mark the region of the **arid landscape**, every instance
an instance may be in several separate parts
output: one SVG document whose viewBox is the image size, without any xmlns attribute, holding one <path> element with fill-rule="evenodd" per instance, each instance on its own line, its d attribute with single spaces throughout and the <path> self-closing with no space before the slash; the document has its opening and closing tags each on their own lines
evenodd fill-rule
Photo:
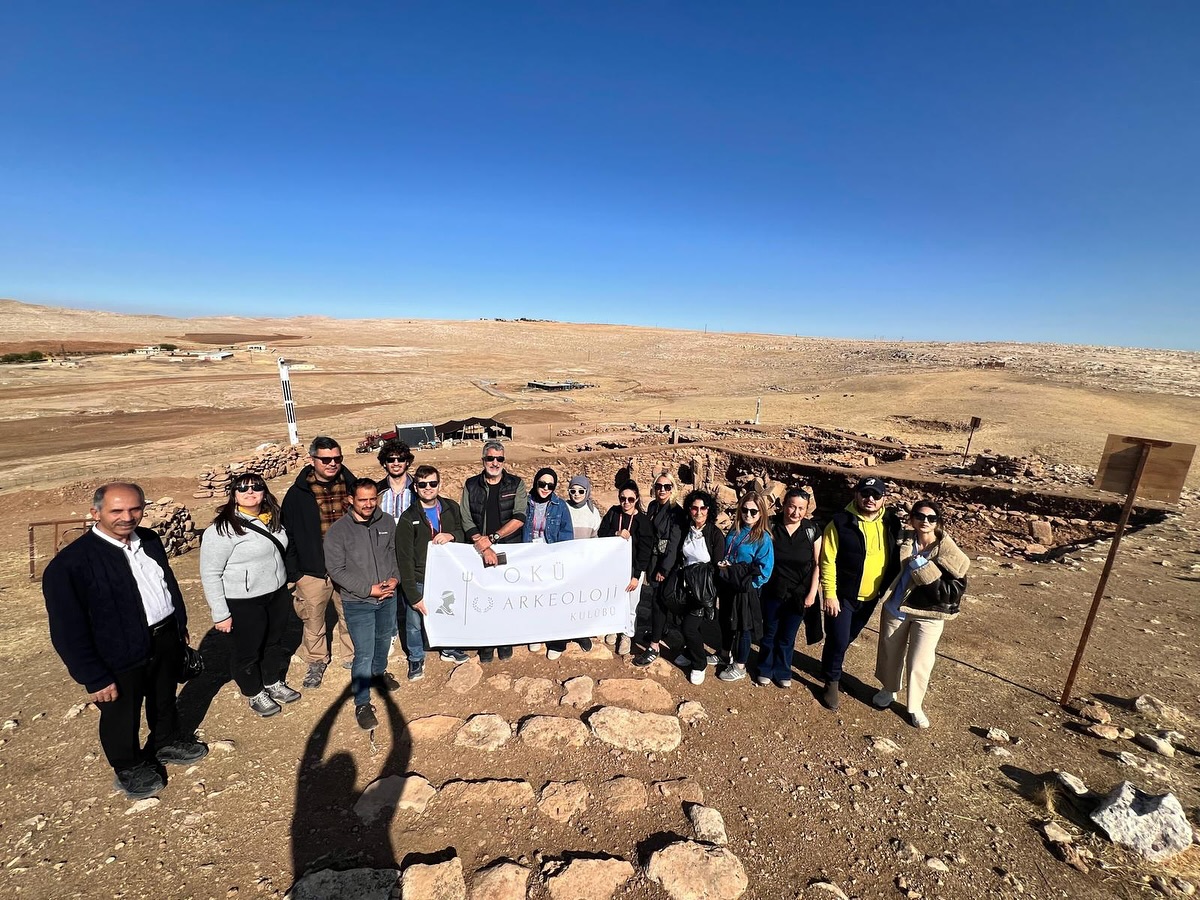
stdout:
<svg viewBox="0 0 1200 900">
<path fill-rule="evenodd" d="M 1153 794 L 1172 793 L 1200 829 L 1200 465 L 1193 465 L 1178 507 L 1141 506 L 1123 544 L 1069 710 L 1057 704 L 1122 500 L 1089 484 L 1110 432 L 1200 444 L 1200 353 L 1062 345 L 887 342 L 522 321 L 170 318 L 42 307 L 0 300 L 0 353 L 43 350 L 49 362 L 0 366 L 0 620 L 10 647 L 0 662 L 0 885 L 9 897 L 279 897 L 306 871 L 460 861 L 467 883 L 497 859 L 529 869 L 528 897 L 678 897 L 649 876 L 649 859 L 671 841 L 696 838 L 692 804 L 718 810 L 753 899 L 1190 896 L 1200 884 L 1200 847 L 1155 864 L 1112 842 L 1087 819 L 1087 809 L 1124 779 Z M 214 751 L 193 769 L 175 769 L 159 804 L 137 809 L 115 792 L 96 737 L 97 714 L 51 649 L 37 573 L 54 549 L 53 526 L 38 526 L 30 559 L 30 523 L 82 519 L 95 484 L 128 478 L 202 530 L 220 500 L 198 482 L 265 443 L 287 444 L 276 358 L 288 358 L 302 444 L 321 432 L 338 437 L 356 474 L 378 474 L 374 453 L 355 455 L 356 442 L 393 424 L 491 416 L 515 427 L 507 467 L 528 479 L 540 465 L 590 473 L 605 506 L 616 497 L 612 474 L 626 468 L 644 483 L 663 467 L 709 486 L 802 479 L 814 482 L 823 514 L 846 502 L 852 481 L 867 471 L 897 480 L 899 500 L 934 493 L 947 500 L 950 528 L 974 561 L 965 611 L 945 631 L 926 709 L 934 726 L 919 732 L 898 712 L 872 709 L 876 628 L 871 625 L 847 657 L 849 695 L 835 714 L 816 703 L 818 647 L 797 647 L 797 681 L 789 691 L 710 679 L 697 687 L 667 662 L 640 671 L 602 646 L 553 661 L 523 652 L 447 683 L 452 667 L 431 656 L 427 678 L 393 693 L 372 739 L 356 728 L 344 669 L 269 721 L 252 715 L 229 679 L 226 637 L 210 629 L 194 549 L 173 559 L 208 673 L 183 688 L 181 709 Z M 590 735 L 577 746 L 547 748 L 522 734 L 531 716 L 583 720 L 607 704 L 680 717 L 683 741 L 672 751 L 621 750 Z M 418 452 L 441 468 L 450 497 L 478 466 L 478 443 Z M 455 739 L 465 719 L 497 715 L 517 733 L 488 751 Z M 596 871 L 629 873 L 603 894 L 605 874 L 590 879 L 593 894 L 570 893 L 558 867 L 601 859 Z M 370 810 L 372 781 L 412 775 L 399 806 Z M 236 347 L 228 360 L 123 352 L 169 342 L 184 351 Z M 594 387 L 549 394 L 526 387 L 534 379 L 582 381 Z M 961 460 L 971 416 L 983 419 L 965 466 Z M 1077 796 L 1056 770 L 1081 778 L 1089 790 Z M 295 477 L 296 467 L 270 482 L 279 497 Z"/>
</svg>

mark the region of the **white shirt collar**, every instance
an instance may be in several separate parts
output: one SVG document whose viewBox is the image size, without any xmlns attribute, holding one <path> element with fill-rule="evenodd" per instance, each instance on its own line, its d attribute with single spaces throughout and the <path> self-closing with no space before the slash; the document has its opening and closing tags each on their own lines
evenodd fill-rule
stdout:
<svg viewBox="0 0 1200 900">
<path fill-rule="evenodd" d="M 111 544 L 123 550 L 127 550 L 136 552 L 140 547 L 140 537 L 137 535 L 136 530 L 132 533 L 128 544 L 106 533 L 96 525 L 93 525 L 92 530 L 93 534 Z"/>
</svg>

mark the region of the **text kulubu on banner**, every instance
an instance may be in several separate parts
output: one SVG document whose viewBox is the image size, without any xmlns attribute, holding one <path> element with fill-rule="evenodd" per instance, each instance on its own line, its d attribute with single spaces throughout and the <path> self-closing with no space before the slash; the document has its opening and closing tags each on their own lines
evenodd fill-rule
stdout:
<svg viewBox="0 0 1200 900">
<path fill-rule="evenodd" d="M 469 545 L 453 543 L 429 546 L 424 583 L 424 596 L 427 612 L 424 623 L 431 647 L 484 647 L 560 640 L 614 633 L 632 634 L 639 591 L 625 592 L 630 579 L 631 550 L 629 541 L 616 537 L 543 544 L 498 545 L 495 549 L 508 557 L 503 565 L 484 567 L 481 556 Z"/>
</svg>

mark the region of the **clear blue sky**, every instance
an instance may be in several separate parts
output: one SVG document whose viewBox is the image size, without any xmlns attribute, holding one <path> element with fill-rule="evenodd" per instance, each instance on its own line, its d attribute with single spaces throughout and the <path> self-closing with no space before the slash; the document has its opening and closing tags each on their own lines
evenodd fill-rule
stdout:
<svg viewBox="0 0 1200 900">
<path fill-rule="evenodd" d="M 173 314 L 326 314 L 342 316 L 531 317 L 839 336 L 1058 341 L 1200 348 L 1200 4 L 1194 0 L 819 3 L 603 2 L 83 2 L 6 0 L 0 7 L 0 295 L 34 302 Z"/>
</svg>

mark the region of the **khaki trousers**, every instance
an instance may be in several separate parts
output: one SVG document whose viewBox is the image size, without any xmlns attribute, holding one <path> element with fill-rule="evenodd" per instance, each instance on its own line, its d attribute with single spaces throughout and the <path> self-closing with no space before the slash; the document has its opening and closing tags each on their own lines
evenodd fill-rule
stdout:
<svg viewBox="0 0 1200 900">
<path fill-rule="evenodd" d="M 876 677 L 885 689 L 898 694 L 904 681 L 908 682 L 907 708 L 909 712 L 920 711 L 927 691 L 930 676 L 936 657 L 936 649 L 944 628 L 945 620 L 920 618 L 909 615 L 902 621 L 895 618 L 885 608 L 881 616 L 876 671 Z"/>
<path fill-rule="evenodd" d="M 342 648 L 342 657 L 353 660 L 354 650 L 346 625 L 341 598 L 330 579 L 304 575 L 296 582 L 293 603 L 296 613 L 303 623 L 303 635 L 300 651 L 301 657 L 308 663 L 328 663 L 331 659 L 331 647 L 327 636 L 326 613 L 329 602 L 333 603 L 337 616 L 336 636 Z"/>
</svg>

